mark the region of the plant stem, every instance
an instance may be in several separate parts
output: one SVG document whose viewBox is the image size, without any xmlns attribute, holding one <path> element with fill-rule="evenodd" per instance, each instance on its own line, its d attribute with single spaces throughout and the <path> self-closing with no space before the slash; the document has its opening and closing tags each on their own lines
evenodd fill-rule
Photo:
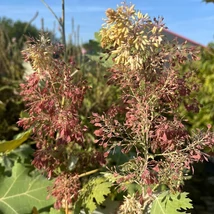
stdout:
<svg viewBox="0 0 214 214">
<path fill-rule="evenodd" d="M 66 49 L 66 45 L 65 30 L 65 11 L 64 0 L 62 0 L 62 17 L 61 21 L 62 33 L 62 42 L 64 46 L 64 59 L 66 63 L 67 57 Z"/>
<path fill-rule="evenodd" d="M 79 178 L 87 176 L 95 173 L 99 171 L 99 169 L 94 169 L 96 170 L 93 170 L 83 173 L 79 175 Z"/>
<path fill-rule="evenodd" d="M 65 213 L 68 214 L 68 203 L 66 199 L 66 201 L 65 204 L 66 202 L 65 207 Z"/>
<path fill-rule="evenodd" d="M 65 29 L 65 7 L 64 0 L 62 0 L 62 17 L 60 18 L 58 18 L 56 14 L 51 8 L 45 1 L 46 0 L 41 0 L 44 5 L 49 9 L 54 16 L 58 22 L 61 28 L 62 43 L 64 46 L 64 59 L 66 63 L 67 58 L 66 49 L 66 44 Z"/>
<path fill-rule="evenodd" d="M 46 0 L 41 0 L 44 5 L 48 8 L 57 20 L 59 23 L 61 27 L 61 23 L 60 20 L 55 13 L 51 8 L 45 1 Z"/>
<path fill-rule="evenodd" d="M 38 10 L 36 13 L 32 18 L 26 25 L 24 28 L 22 37 L 19 39 L 18 43 L 21 44 L 23 40 L 24 36 L 24 35 L 26 32 L 28 28 L 31 24 L 37 17 L 39 13 L 38 14 Z"/>
</svg>

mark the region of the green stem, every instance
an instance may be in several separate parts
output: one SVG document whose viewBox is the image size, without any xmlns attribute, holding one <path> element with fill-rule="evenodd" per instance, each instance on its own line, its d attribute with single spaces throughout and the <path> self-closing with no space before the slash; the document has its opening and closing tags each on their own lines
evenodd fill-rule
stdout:
<svg viewBox="0 0 214 214">
<path fill-rule="evenodd" d="M 99 169 L 95 169 L 81 174 L 80 173 L 79 178 L 87 176 L 95 173 L 99 171 Z"/>
<path fill-rule="evenodd" d="M 62 34 L 62 42 L 64 46 L 64 60 L 66 63 L 67 59 L 66 47 L 66 43 L 65 28 L 65 7 L 64 0 L 62 0 L 62 16 L 61 20 Z"/>
</svg>

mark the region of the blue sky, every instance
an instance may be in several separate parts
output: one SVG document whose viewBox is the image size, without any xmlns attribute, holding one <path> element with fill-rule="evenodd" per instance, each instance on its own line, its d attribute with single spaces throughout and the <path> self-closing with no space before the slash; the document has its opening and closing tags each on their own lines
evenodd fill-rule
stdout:
<svg viewBox="0 0 214 214">
<path fill-rule="evenodd" d="M 135 4 L 135 8 L 144 13 L 148 13 L 151 18 L 161 16 L 163 16 L 167 27 L 172 31 L 183 36 L 193 40 L 204 45 L 214 41 L 214 3 L 207 4 L 199 0 L 132 0 L 131 3 Z M 105 10 L 108 8 L 115 8 L 122 1 L 116 0 L 65 0 L 66 12 L 66 34 L 68 35 L 72 33 L 71 21 L 74 17 L 75 26 L 80 25 L 80 37 L 82 42 L 86 42 L 90 39 L 94 39 L 94 32 L 98 31 L 103 23 L 103 18 L 105 18 Z M 58 25 L 52 14 L 44 5 L 40 0 L 0 0 L 0 15 L 1 17 L 5 16 L 14 20 L 29 21 L 38 10 L 39 15 L 33 23 L 36 27 L 41 28 L 41 18 L 44 18 L 45 29 L 53 30 L 55 21 L 56 25 L 56 32 Z M 46 0 L 46 1 L 57 15 L 59 18 L 61 15 L 61 0 Z M 130 1 L 126 2 L 130 4 Z"/>
</svg>

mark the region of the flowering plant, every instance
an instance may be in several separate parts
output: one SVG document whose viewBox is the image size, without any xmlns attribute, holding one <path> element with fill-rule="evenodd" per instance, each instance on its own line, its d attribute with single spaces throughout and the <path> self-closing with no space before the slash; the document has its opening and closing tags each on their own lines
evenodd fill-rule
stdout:
<svg viewBox="0 0 214 214">
<path fill-rule="evenodd" d="M 214 145 L 213 135 L 209 126 L 207 132 L 190 133 L 186 126 L 187 121 L 182 117 L 179 111 L 180 104 L 184 105 L 188 111 L 196 113 L 200 110 L 197 101 L 191 96 L 191 92 L 198 89 L 198 85 L 193 82 L 194 71 L 190 70 L 184 74 L 180 70 L 181 65 L 190 60 L 197 60 L 197 51 L 185 44 L 178 44 L 175 40 L 173 44 L 168 43 L 162 33 L 164 26 L 161 19 L 151 21 L 149 16 L 135 10 L 133 5 L 122 4 L 115 10 L 109 8 L 106 12 L 107 19 L 100 33 L 102 46 L 108 55 L 106 60 L 111 59 L 113 64 L 109 71 L 107 83 L 118 87 L 121 92 L 120 98 L 114 102 L 108 111 L 101 114 L 91 112 L 91 122 L 96 128 L 94 135 L 96 136 L 95 147 L 85 140 L 84 135 L 87 131 L 87 127 L 80 121 L 80 109 L 86 92 L 89 88 L 85 81 L 73 77 L 77 70 L 74 62 L 68 65 L 59 58 L 54 59 L 55 53 L 61 50 L 60 46 L 53 47 L 48 40 L 32 42 L 24 52 L 27 60 L 31 60 L 35 72 L 21 86 L 22 90 L 21 94 L 24 98 L 29 116 L 20 120 L 18 124 L 25 129 L 32 129 L 34 139 L 37 143 L 37 150 L 34 155 L 33 165 L 46 174 L 48 178 L 54 178 L 54 186 L 49 188 L 50 194 L 56 198 L 55 208 L 65 207 L 67 213 L 68 207 L 73 207 L 75 213 L 79 213 L 82 206 L 87 211 L 92 211 L 105 200 L 105 196 L 116 190 L 123 193 L 123 201 L 118 209 L 119 213 L 144 213 L 151 209 L 151 213 L 177 213 L 179 208 L 185 210 L 192 207 L 182 188 L 187 171 L 194 172 L 192 163 L 207 160 L 208 155 L 204 153 L 203 149 Z M 87 181 L 80 179 L 83 177 L 98 171 L 97 166 L 102 172 L 98 177 L 93 176 Z M 116 154 L 125 157 L 121 162 L 116 157 L 116 165 L 111 161 Z M 105 170 L 101 167 L 105 166 Z"/>
<path fill-rule="evenodd" d="M 19 120 L 18 124 L 25 129 L 32 129 L 33 137 L 36 143 L 37 149 L 34 155 L 33 165 L 47 175 L 48 179 L 56 178 L 53 187 L 49 189 L 51 195 L 57 198 L 55 205 L 56 208 L 61 208 L 63 201 L 70 204 L 77 199 L 78 192 L 80 188 L 80 182 L 81 172 L 83 173 L 90 168 L 91 162 L 94 166 L 103 160 L 98 151 L 90 151 L 89 147 L 84 141 L 84 134 L 88 128 L 81 123 L 79 116 L 79 112 L 87 87 L 86 82 L 81 80 L 77 81 L 73 77 L 77 70 L 74 63 L 69 65 L 64 62 L 60 58 L 54 59 L 54 56 L 60 54 L 61 46 L 57 45 L 53 46 L 49 40 L 44 40 L 42 36 L 40 41 L 30 41 L 28 47 L 24 52 L 26 60 L 30 60 L 35 71 L 33 74 L 31 74 L 21 86 L 21 94 L 26 104 L 28 116 Z"/>
<path fill-rule="evenodd" d="M 199 106 L 196 100 L 191 96 L 191 92 L 197 91 L 198 85 L 192 81 L 195 75 L 193 70 L 189 70 L 185 73 L 181 73 L 181 65 L 191 60 L 197 60 L 197 51 L 185 44 L 178 44 L 175 40 L 173 44 L 168 43 L 162 33 L 164 26 L 162 19 L 151 21 L 147 15 L 144 15 L 134 9 L 134 5 L 130 6 L 124 4 L 115 10 L 109 9 L 106 12 L 107 17 L 106 24 L 101 30 L 101 44 L 103 48 L 107 48 L 113 60 L 114 64 L 109 71 L 110 72 L 108 83 L 116 85 L 121 88 L 121 99 L 114 105 L 104 115 L 93 114 L 92 122 L 98 129 L 94 132 L 97 137 L 97 143 L 106 149 L 106 156 L 113 153 L 118 146 L 123 154 L 135 154 L 131 158 L 112 172 L 112 174 L 120 190 L 127 190 L 127 183 L 134 183 L 138 186 L 138 190 L 130 198 L 126 198 L 121 208 L 121 213 L 127 213 L 127 204 L 131 205 L 131 199 L 140 202 L 141 206 L 138 210 L 134 212 L 134 207 L 131 213 L 141 213 L 144 208 L 155 200 L 154 194 L 158 193 L 160 186 L 164 186 L 167 191 L 174 193 L 180 191 L 185 178 L 185 172 L 189 171 L 194 172 L 193 163 L 200 161 L 207 160 L 207 154 L 203 153 L 204 147 L 213 147 L 213 134 L 209 132 L 210 126 L 206 133 L 199 132 L 195 133 L 189 133 L 187 126 L 187 122 L 181 115 L 179 111 L 179 107 L 182 103 L 187 110 L 195 113 L 199 113 Z"/>
</svg>

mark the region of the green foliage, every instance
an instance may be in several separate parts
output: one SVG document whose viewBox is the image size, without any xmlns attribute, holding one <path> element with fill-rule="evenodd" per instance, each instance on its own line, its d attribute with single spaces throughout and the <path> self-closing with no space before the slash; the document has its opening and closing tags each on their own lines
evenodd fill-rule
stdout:
<svg viewBox="0 0 214 214">
<path fill-rule="evenodd" d="M 91 47 L 93 50 L 91 54 L 89 48 L 89 54 L 86 55 L 87 60 L 88 61 L 83 64 L 82 63 L 81 69 L 84 70 L 84 78 L 87 79 L 88 84 L 90 87 L 89 93 L 86 94 L 83 105 L 83 113 L 85 118 L 89 117 L 92 111 L 93 112 L 101 112 L 107 110 L 107 109 L 113 102 L 113 101 L 117 100 L 120 92 L 120 91 L 117 87 L 107 85 L 106 81 L 107 69 L 111 67 L 113 64 L 111 57 L 109 57 L 109 59 L 107 54 L 102 52 L 102 50 L 100 46 L 100 40 L 99 33 L 95 32 L 95 37 L 96 41 L 93 42 L 96 43 L 95 49 Z M 85 44 L 86 47 L 90 46 L 90 41 L 89 44 Z"/>
<path fill-rule="evenodd" d="M 210 124 L 214 125 L 214 110 L 213 112 L 214 106 L 214 43 L 212 43 L 208 45 L 207 49 L 203 50 L 201 55 L 201 59 L 199 67 L 199 71 L 198 75 L 201 81 L 202 85 L 199 92 L 199 100 L 201 105 L 201 109 L 199 113 L 199 114 L 194 116 L 194 123 L 195 121 L 197 126 L 201 125 Z"/>
<path fill-rule="evenodd" d="M 106 68 L 111 68 L 113 64 L 112 57 L 108 54 L 103 52 L 103 51 L 100 45 L 101 39 L 101 35 L 100 37 L 99 32 L 95 32 L 94 36 L 95 38 L 95 42 L 94 40 L 90 40 L 89 43 L 84 45 L 83 48 L 84 46 L 87 50 L 88 54 L 86 56 L 91 60 L 95 62 L 100 64 L 101 65 Z"/>
<path fill-rule="evenodd" d="M 93 148 L 94 146 L 93 142 L 94 140 L 94 136 L 93 134 L 94 128 L 88 119 L 91 115 L 92 112 L 100 112 L 105 111 L 111 106 L 114 101 L 118 99 L 120 92 L 120 91 L 117 87 L 111 86 L 106 84 L 106 80 L 105 75 L 107 74 L 106 70 L 103 66 L 96 63 L 96 60 L 94 61 L 91 60 L 90 62 L 84 65 L 85 69 L 84 77 L 87 79 L 88 84 L 90 88 L 86 94 L 83 103 L 80 114 L 81 114 L 81 118 L 85 125 L 87 125 L 89 129 L 87 133 L 86 134 L 86 140 L 88 143 L 88 145 L 92 145 Z"/>
<path fill-rule="evenodd" d="M 64 214 L 64 211 L 60 210 L 57 210 L 53 208 L 51 208 L 49 214 Z"/>
<path fill-rule="evenodd" d="M 183 68 L 183 70 L 188 71 L 191 67 L 195 70 L 196 76 L 195 82 L 198 82 L 200 85 L 198 92 L 192 95 L 196 97 L 200 104 L 200 111 L 197 113 L 192 112 L 187 112 L 187 111 L 184 113 L 193 129 L 198 128 L 203 128 L 207 126 L 207 124 L 212 124 L 210 125 L 214 126 L 214 110 L 213 112 L 214 106 L 214 43 L 210 43 L 206 48 L 202 49 L 200 55 L 200 59 L 199 61 L 190 63 L 191 64 L 186 64 Z"/>
<path fill-rule="evenodd" d="M 21 133 L 16 136 L 14 140 L 8 141 L 6 141 L 0 142 L 0 152 L 8 153 L 15 149 L 28 139 L 31 133 L 31 130 L 28 130 L 28 131 Z"/>
<path fill-rule="evenodd" d="M 142 193 L 141 190 L 142 192 L 142 189 L 140 185 L 135 183 L 128 183 L 128 181 L 126 185 L 127 187 L 127 191 L 128 195 L 132 195 L 137 193 L 135 192 Z"/>
<path fill-rule="evenodd" d="M 14 164 L 18 161 L 26 166 L 31 164 L 32 159 L 32 155 L 34 151 L 31 147 L 31 146 L 27 144 L 24 144 L 22 145 L 16 149 L 12 151 L 8 154 L 4 154 L 2 153 L 0 157 L 0 166 L 4 167 L 4 172 L 8 174 L 9 175 L 11 175 Z"/>
<path fill-rule="evenodd" d="M 85 46 L 88 54 L 84 57 L 84 63 L 81 64 L 81 69 L 84 75 L 84 79 L 86 79 L 88 84 L 90 87 L 88 91 L 85 96 L 81 110 L 81 117 L 83 122 L 88 126 L 90 131 L 85 135 L 87 135 L 86 140 L 90 143 L 95 140 L 93 134 L 94 128 L 89 122 L 88 118 L 91 116 L 91 112 L 99 112 L 106 111 L 112 104 L 116 100 L 117 100 L 120 93 L 120 90 L 116 87 L 108 85 L 106 82 L 107 69 L 111 66 L 111 60 L 107 59 L 107 55 L 102 52 L 100 45 L 100 39 L 97 37 L 99 33 L 95 33 L 96 41 L 90 42 L 88 44 L 84 44 L 84 48 Z M 92 43 L 96 44 L 95 48 L 91 47 Z M 102 61 L 99 57 L 103 57 Z"/>
<path fill-rule="evenodd" d="M 39 36 L 39 30 L 35 27 L 27 22 L 18 21 L 14 21 L 11 19 L 4 17 L 0 19 L 0 25 L 3 30 L 4 30 L 5 34 L 9 40 L 8 42 L 9 42 L 13 39 L 17 39 L 15 40 L 19 43 L 19 47 L 22 47 L 24 41 L 26 41 L 26 38 L 24 38 L 24 34 L 31 37 L 35 37 L 35 38 Z"/>
<path fill-rule="evenodd" d="M 87 78 L 88 83 L 90 86 L 90 88 L 88 92 L 85 97 L 83 105 L 83 111 L 84 116 L 88 117 L 89 116 L 91 112 L 101 112 L 102 110 L 106 110 L 112 103 L 115 99 L 116 100 L 119 94 L 119 90 L 116 87 L 107 85 L 105 82 L 105 78 L 104 76 L 106 73 L 105 69 L 101 66 L 95 64 L 93 73 L 89 71 L 85 73 L 85 78 Z"/>
<path fill-rule="evenodd" d="M 11 82 L 13 81 L 8 79 L 8 81 L 0 82 L 0 141 L 3 140 L 10 140 L 21 130 L 17 127 L 16 123 L 19 117 L 19 113 L 23 110 L 24 106 L 19 95 L 17 95 L 18 84 L 16 85 L 12 85 Z M 9 84 L 6 87 L 5 84 Z"/>
<path fill-rule="evenodd" d="M 82 45 L 84 49 L 85 48 L 87 51 L 87 53 L 92 54 L 96 54 L 96 53 L 101 51 L 101 49 L 99 41 L 91 40 L 89 40 L 89 42 Z"/>
<path fill-rule="evenodd" d="M 210 2 L 214 3 L 214 0 L 202 0 L 207 3 L 212 3 Z"/>
<path fill-rule="evenodd" d="M 79 200 L 77 203 L 75 209 L 75 214 L 79 214 L 79 213 L 81 206 L 84 207 L 85 211 L 88 212 L 93 212 L 97 207 L 97 206 L 102 204 L 105 200 L 105 196 L 108 196 L 111 191 L 110 190 L 112 183 L 108 181 L 103 177 L 97 177 L 92 179 L 81 189 Z"/>
<path fill-rule="evenodd" d="M 22 65 L 23 59 L 22 59 L 20 51 L 16 42 L 11 42 L 6 33 L 0 23 L 0 83 L 0 140 L 11 140 L 13 136 L 17 134 L 21 130 L 16 126 L 17 119 L 18 121 L 20 111 L 23 110 L 24 106 L 21 100 L 21 97 L 18 92 L 19 90 L 19 85 L 24 73 L 24 69 Z"/>
<path fill-rule="evenodd" d="M 46 178 L 34 171 L 30 173 L 30 168 L 25 167 L 19 163 L 15 163 L 15 164 L 12 170 L 12 176 L 9 177 L 4 174 L 1 174 L 0 181 L 0 213 L 20 214 L 27 213 L 31 213 L 34 206 L 40 213 L 47 213 L 49 208 L 47 207 L 53 204 L 53 199 L 47 200 L 47 188 L 52 182 L 47 180 Z"/>
<path fill-rule="evenodd" d="M 19 50 L 24 47 L 23 46 L 27 39 L 27 37 L 36 38 L 38 38 L 40 33 L 40 30 L 35 27 L 35 26 L 30 23 L 36 18 L 37 14 L 36 14 L 30 22 L 24 22 L 19 20 L 15 21 L 12 20 L 12 19 L 5 17 L 0 18 L 0 26 L 3 31 L 4 31 L 6 42 L 7 40 L 7 46 L 8 44 L 12 45 L 14 42 L 17 43 L 17 47 Z M 57 39 L 51 31 L 44 31 L 44 33 L 47 33 L 51 39 L 53 41 L 57 41 Z"/>
<path fill-rule="evenodd" d="M 109 59 L 106 53 L 98 53 L 98 55 L 89 55 L 88 53 L 87 57 L 91 60 L 97 62 L 99 62 L 102 66 L 106 68 L 110 68 L 113 64 L 112 57 L 109 57 Z"/>
<path fill-rule="evenodd" d="M 96 41 L 99 42 L 100 45 L 101 39 L 103 37 L 101 37 L 99 32 L 95 32 L 94 35 Z"/>
<path fill-rule="evenodd" d="M 151 210 L 151 214 L 177 214 L 182 213 L 177 210 L 185 210 L 193 208 L 191 201 L 187 196 L 188 193 L 185 192 L 181 193 L 177 192 L 179 193 L 172 194 L 167 191 L 162 193 L 156 197 L 152 204 Z"/>
</svg>

